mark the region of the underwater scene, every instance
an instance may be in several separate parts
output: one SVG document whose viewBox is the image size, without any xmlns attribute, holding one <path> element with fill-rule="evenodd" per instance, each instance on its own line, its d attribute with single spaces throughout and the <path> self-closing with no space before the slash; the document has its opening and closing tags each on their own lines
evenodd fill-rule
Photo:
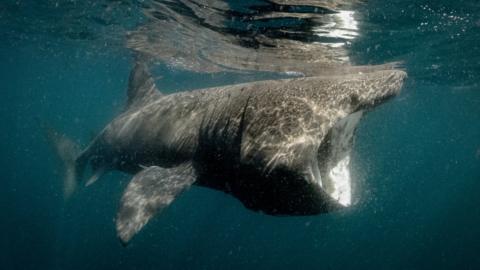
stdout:
<svg viewBox="0 0 480 270">
<path fill-rule="evenodd" d="M 0 164 L 1 174 L 0 269 L 480 269 L 480 1 L 470 0 L 243 0 L 1 0 L 0 5 Z"/>
</svg>

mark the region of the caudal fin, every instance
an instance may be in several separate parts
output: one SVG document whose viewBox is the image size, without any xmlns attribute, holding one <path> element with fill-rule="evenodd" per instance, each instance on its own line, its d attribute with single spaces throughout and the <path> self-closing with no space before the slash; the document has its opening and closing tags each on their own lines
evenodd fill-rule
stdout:
<svg viewBox="0 0 480 270">
<path fill-rule="evenodd" d="M 77 185 L 77 179 L 80 174 L 84 166 L 77 161 L 80 154 L 80 147 L 74 142 L 63 134 L 59 133 L 54 129 L 44 124 L 42 124 L 46 133 L 48 140 L 52 146 L 57 156 L 61 161 L 63 165 L 63 169 L 64 189 L 63 191 L 65 199 L 69 199 L 75 190 Z"/>
</svg>

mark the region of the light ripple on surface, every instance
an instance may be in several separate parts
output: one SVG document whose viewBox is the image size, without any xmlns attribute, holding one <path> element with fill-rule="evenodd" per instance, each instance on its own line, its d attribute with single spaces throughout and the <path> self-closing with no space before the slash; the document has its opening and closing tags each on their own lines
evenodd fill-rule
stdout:
<svg viewBox="0 0 480 270">
<path fill-rule="evenodd" d="M 372 68 L 351 66 L 348 54 L 348 45 L 360 34 L 356 17 L 360 15 L 355 12 L 355 5 L 359 5 L 361 1 L 248 1 L 243 3 L 214 0 L 157 0 L 144 5 L 144 12 L 149 21 L 129 33 L 126 46 L 149 55 L 174 67 L 196 72 L 249 71 L 265 71 L 292 74 L 302 74 L 306 76 L 338 74 L 344 72 L 364 71 Z"/>
</svg>

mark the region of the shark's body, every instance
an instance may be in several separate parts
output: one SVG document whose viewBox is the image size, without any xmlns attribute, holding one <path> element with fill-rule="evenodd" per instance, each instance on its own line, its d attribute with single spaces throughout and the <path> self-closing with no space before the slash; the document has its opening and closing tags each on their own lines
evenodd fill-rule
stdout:
<svg viewBox="0 0 480 270">
<path fill-rule="evenodd" d="M 74 167 L 66 171 L 71 179 L 78 177 L 88 162 L 92 167 L 94 174 L 88 183 L 92 183 L 106 170 L 121 170 L 135 175 L 123 195 L 117 219 L 117 230 L 122 241 L 126 242 L 159 210 L 169 205 L 176 195 L 192 184 L 196 184 L 230 193 L 241 201 L 247 208 L 273 215 L 307 215 L 327 212 L 351 204 L 351 184 L 348 169 L 349 155 L 356 124 L 360 118 L 363 110 L 371 108 L 399 92 L 406 76 L 403 71 L 389 70 L 335 77 L 312 77 L 247 83 L 166 95 L 160 94 L 143 64 L 137 64 L 130 77 L 128 108 L 105 128 L 86 149 L 72 159 Z"/>
</svg>

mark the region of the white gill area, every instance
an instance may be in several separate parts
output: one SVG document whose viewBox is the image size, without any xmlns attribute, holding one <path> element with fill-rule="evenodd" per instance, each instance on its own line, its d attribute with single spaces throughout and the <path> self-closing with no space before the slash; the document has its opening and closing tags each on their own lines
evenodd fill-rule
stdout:
<svg viewBox="0 0 480 270">
<path fill-rule="evenodd" d="M 328 187 L 327 191 L 331 197 L 339 202 L 342 206 L 350 206 L 352 202 L 352 181 L 350 169 L 351 151 L 353 143 L 355 129 L 363 113 L 364 112 L 360 111 L 355 113 L 351 114 L 337 122 L 331 131 L 332 133 L 330 144 L 330 155 L 328 159 L 327 174 L 322 180 L 330 182 L 326 185 L 323 185 Z"/>
</svg>

